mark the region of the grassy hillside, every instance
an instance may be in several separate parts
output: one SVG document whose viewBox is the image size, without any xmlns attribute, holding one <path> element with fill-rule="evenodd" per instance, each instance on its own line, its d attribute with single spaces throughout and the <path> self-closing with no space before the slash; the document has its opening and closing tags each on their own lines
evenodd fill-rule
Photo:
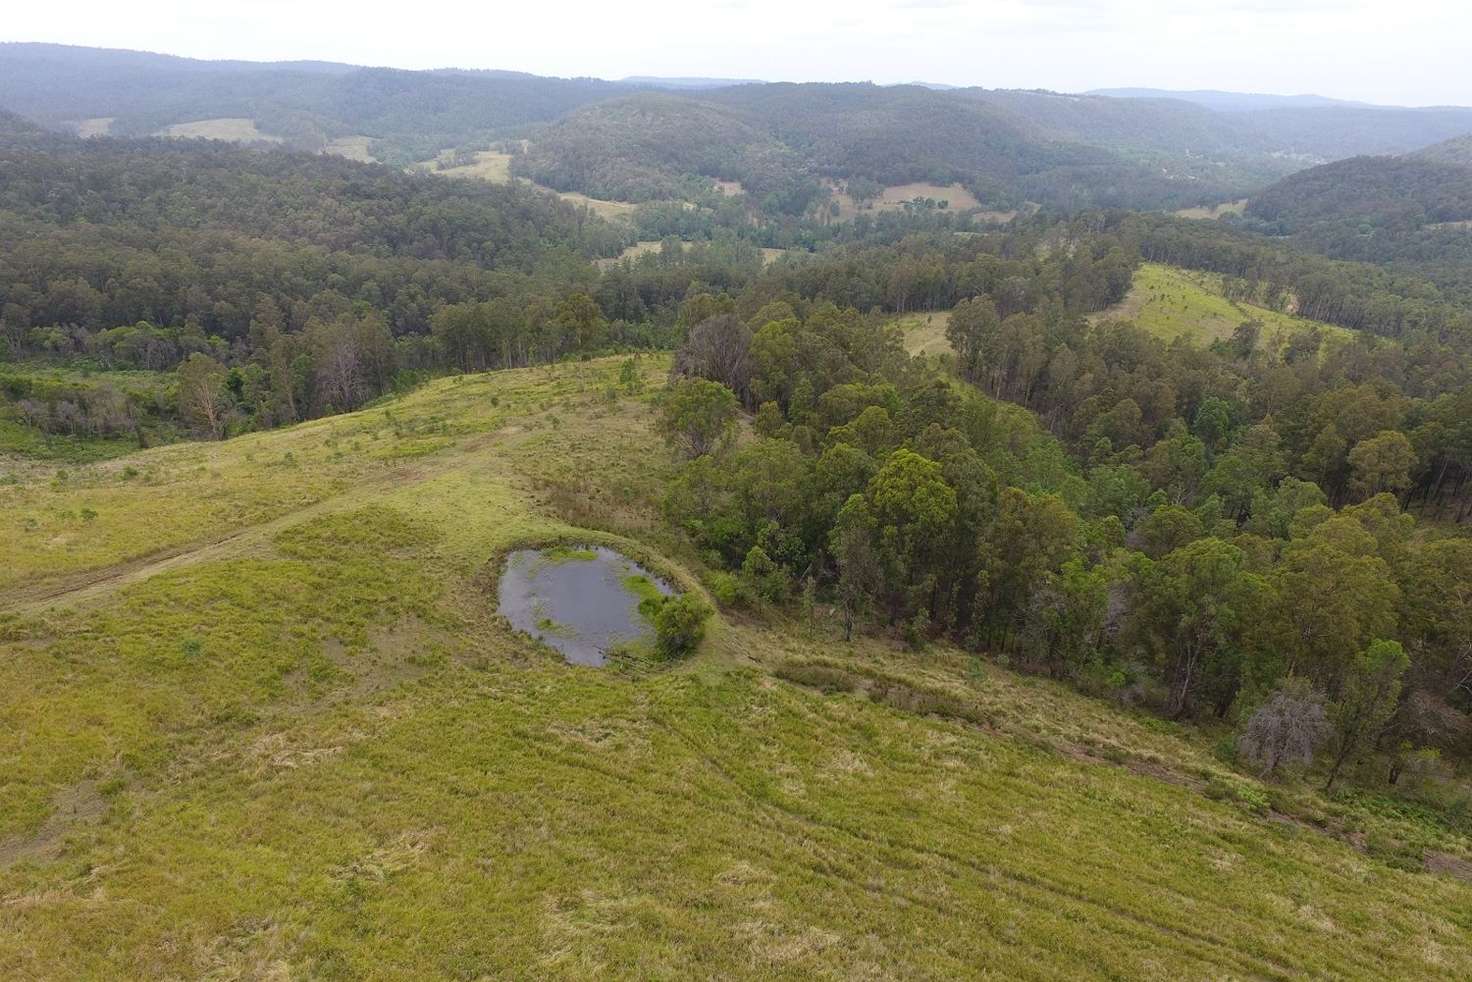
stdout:
<svg viewBox="0 0 1472 982">
<path fill-rule="evenodd" d="M 1130 293 L 1123 303 L 1099 315 L 1095 319 L 1123 319 L 1132 321 L 1167 342 L 1182 337 L 1206 343 L 1230 338 L 1237 327 L 1247 321 L 1259 321 L 1263 326 L 1260 343 L 1277 343 L 1298 332 L 1317 328 L 1330 338 L 1348 338 L 1351 332 L 1341 328 L 1252 304 L 1227 299 L 1222 293 L 1220 276 L 1146 262 L 1136 273 Z"/>
<path fill-rule="evenodd" d="M 803 624 L 726 618 L 691 662 L 578 670 L 508 630 L 494 612 L 494 558 L 513 544 L 562 536 L 618 543 L 693 587 L 694 559 L 666 532 L 654 506 L 669 460 L 649 427 L 649 398 L 614 389 L 621 363 L 603 362 L 444 379 L 390 404 L 223 443 L 170 446 L 68 473 L 31 468 L 0 488 L 0 718 L 0 974 L 9 977 L 829 976 L 1456 977 L 1472 972 L 1472 885 L 1418 870 L 1425 856 L 1455 872 L 1468 846 L 1417 817 L 1260 785 L 1216 762 L 1208 735 L 1130 714 L 944 648 L 917 655 L 869 642 L 845 646 L 823 609 Z M 641 373 L 655 392 L 668 364 L 648 358 Z"/>
</svg>

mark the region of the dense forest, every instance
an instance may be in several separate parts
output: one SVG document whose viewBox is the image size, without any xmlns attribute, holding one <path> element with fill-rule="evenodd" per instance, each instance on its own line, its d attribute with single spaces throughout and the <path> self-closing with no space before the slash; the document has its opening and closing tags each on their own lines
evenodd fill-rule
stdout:
<svg viewBox="0 0 1472 982">
<path fill-rule="evenodd" d="M 1472 162 L 1458 160 L 1455 141 L 1406 157 L 1358 157 L 1317 167 L 1291 175 L 1251 198 L 1242 226 L 1263 234 L 1291 238 L 1298 247 L 1337 258 L 1418 268 L 1442 280 L 1461 280 L 1472 256 Z"/>
<path fill-rule="evenodd" d="M 1303 171 L 1284 179 L 1252 199 L 1247 213 L 1278 234 L 1298 234 L 1324 222 L 1352 223 L 1372 231 L 1405 232 L 1429 225 L 1472 220 L 1472 167 L 1417 157 L 1356 157 Z"/>
<path fill-rule="evenodd" d="M 1410 155 L 1417 159 L 1472 167 L 1472 133 L 1457 137 L 1421 149 Z"/>
<path fill-rule="evenodd" d="M 1217 716 L 1264 729 L 1280 711 L 1303 716 L 1332 705 L 1341 724 L 1330 785 L 1350 758 L 1381 759 L 1391 785 L 1407 768 L 1472 750 L 1471 624 L 1472 542 L 1404 513 L 1400 502 L 1414 496 L 1426 516 L 1467 517 L 1472 459 L 1472 388 L 1465 359 L 1435 390 L 1414 398 L 1393 384 L 1412 359 L 1395 343 L 1368 343 L 1324 351 L 1314 336 L 1280 349 L 1263 346 L 1250 323 L 1218 349 L 1164 344 L 1126 323 L 1090 324 L 1080 315 L 1116 299 L 1128 259 L 1108 238 L 1079 241 L 1043 263 L 974 252 L 957 267 L 974 276 L 948 327 L 964 387 L 909 356 L 886 322 L 831 304 L 755 287 L 728 303 L 712 298 L 676 355 L 677 380 L 664 401 L 664 430 L 689 461 L 665 500 L 667 511 L 724 574 L 713 587 L 730 604 L 795 603 L 815 590 L 840 602 L 853 631 L 869 624 L 918 644 L 939 635 L 1176 717 Z M 738 406 L 754 413 L 751 439 L 731 439 Z"/>
<path fill-rule="evenodd" d="M 0 237 L 0 342 L 9 358 L 86 358 L 99 367 L 168 371 L 188 361 L 228 378 L 234 401 L 227 412 L 211 402 L 191 415 L 213 433 L 233 426 L 270 425 L 352 407 L 392 387 L 398 372 L 434 370 L 442 364 L 431 340 L 437 314 L 452 304 L 502 302 L 517 326 L 517 339 L 500 350 L 500 365 L 555 357 L 574 343 L 590 343 L 586 293 L 596 279 L 587 259 L 619 252 L 630 236 L 578 208 L 527 188 L 443 181 L 325 156 L 244 150 L 217 143 L 72 139 L 31 132 L 12 122 L 14 135 L 0 151 Z M 102 434 L 135 429 L 133 414 L 103 380 L 101 392 L 33 391 L 12 381 L 11 397 L 26 400 L 25 412 L 45 429 Z"/>
</svg>

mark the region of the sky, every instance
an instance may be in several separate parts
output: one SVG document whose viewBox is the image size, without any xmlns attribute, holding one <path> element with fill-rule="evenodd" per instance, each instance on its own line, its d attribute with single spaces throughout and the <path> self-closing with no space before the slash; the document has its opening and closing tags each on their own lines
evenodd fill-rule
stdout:
<svg viewBox="0 0 1472 982">
<path fill-rule="evenodd" d="M 0 41 L 39 41 L 146 50 L 197 57 L 260 60 L 315 59 L 404 68 L 501 68 L 551 75 L 619 78 L 631 75 L 707 76 L 799 81 L 924 82 L 1073 91 L 1124 86 L 1320 95 L 1399 105 L 1472 105 L 1472 7 L 1470 0 L 645 0 L 478 2 L 344 0 L 68 0 L 49 3 L 14 3 L 0 22 Z"/>
</svg>

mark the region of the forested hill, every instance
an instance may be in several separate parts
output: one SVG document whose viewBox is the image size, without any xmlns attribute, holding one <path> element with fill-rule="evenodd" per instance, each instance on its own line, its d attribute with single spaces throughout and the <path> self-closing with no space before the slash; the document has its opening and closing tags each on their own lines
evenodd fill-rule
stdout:
<svg viewBox="0 0 1472 982">
<path fill-rule="evenodd" d="M 1307 230 L 1316 223 L 1351 221 L 1373 227 L 1402 231 L 1427 225 L 1472 220 L 1472 168 L 1419 157 L 1356 157 L 1293 174 L 1254 198 L 1247 207 L 1249 216 L 1275 224 L 1282 233 L 1291 234 Z"/>
<path fill-rule="evenodd" d="M 1289 176 L 1252 199 L 1246 210 L 1246 226 L 1273 236 L 1291 236 L 1300 245 L 1336 258 L 1414 265 L 1432 271 L 1443 284 L 1467 281 L 1466 268 L 1472 260 L 1472 167 L 1446 162 L 1439 157 L 1418 155 L 1407 157 L 1358 157 L 1318 167 Z"/>
<path fill-rule="evenodd" d="M 1038 91 L 972 89 L 937 91 L 923 87 L 856 84 L 764 84 L 735 86 L 689 94 L 631 97 L 588 105 L 536 133 L 520 172 L 566 190 L 637 200 L 673 196 L 690 176 L 740 181 L 750 191 L 799 195 L 804 181 L 862 179 L 892 186 L 914 182 L 963 183 L 981 202 L 1002 208 L 1027 200 L 1065 209 L 1094 206 L 1156 208 L 1241 197 L 1309 164 L 1365 153 L 1400 153 L 1449 137 L 1472 126 L 1472 110 L 1376 110 L 1345 106 L 1218 112 L 1182 100 L 1109 98 Z"/>
<path fill-rule="evenodd" d="M 212 62 L 145 53 L 35 44 L 0 44 L 0 106 L 57 128 L 98 119 L 115 135 L 150 135 L 172 124 L 221 118 L 252 119 L 263 133 L 305 150 L 322 150 L 332 139 L 360 135 L 373 138 L 379 159 L 404 164 L 432 156 L 439 150 L 489 138 L 530 123 L 551 120 L 583 104 L 636 90 L 632 85 L 588 79 L 559 79 L 509 73 L 447 71 L 417 72 L 317 63 Z"/>
<path fill-rule="evenodd" d="M 919 182 L 965 185 L 983 204 L 1006 208 L 1028 199 L 1064 208 L 1098 205 L 1157 207 L 1231 195 L 1239 186 L 1213 177 L 1211 183 L 1168 175 L 1107 148 L 1060 137 L 1008 108 L 977 98 L 912 86 L 881 87 L 865 84 L 772 84 L 731 87 L 690 96 L 643 95 L 587 106 L 537 133 L 529 152 L 517 162 L 518 172 L 551 186 L 602 196 L 641 200 L 675 196 L 690 178 L 734 180 L 758 196 L 779 195 L 778 210 L 797 212 L 818 194 L 819 180 L 861 180 L 891 186 Z"/>
<path fill-rule="evenodd" d="M 1472 167 L 1472 132 L 1417 151 L 1413 156 L 1420 159 Z"/>
<path fill-rule="evenodd" d="M 11 141 L 26 138 L 33 138 L 39 136 L 44 132 L 40 127 L 28 120 L 11 112 L 0 109 L 0 139 Z"/>
<path fill-rule="evenodd" d="M 0 44 L 0 106 L 58 130 L 127 136 L 162 133 L 276 142 L 301 150 L 364 153 L 396 166 L 432 159 L 442 150 L 484 148 L 497 140 L 532 139 L 526 170 L 562 188 L 639 199 L 669 195 L 690 177 L 733 176 L 797 202 L 812 179 L 859 177 L 884 183 L 961 182 L 987 204 L 1009 205 L 1028 200 L 1059 207 L 1172 207 L 1240 198 L 1301 167 L 1360 154 L 1406 153 L 1472 131 L 1472 110 L 1373 108 L 1334 103 L 1259 102 L 1251 111 L 1226 111 L 1178 98 L 1116 98 L 1048 92 L 838 84 L 743 84 L 672 88 L 668 80 L 551 79 L 516 72 L 459 70 L 406 71 L 318 62 L 212 62 L 137 52 L 13 43 Z"/>
<path fill-rule="evenodd" d="M 476 262 L 481 265 L 531 270 L 548 250 L 560 248 L 593 256 L 616 252 L 622 242 L 617 232 L 599 236 L 601 224 L 555 198 L 521 186 L 443 181 L 331 156 L 245 150 L 215 141 L 89 140 L 52 136 L 24 137 L 0 141 L 0 210 L 12 221 L 31 221 L 55 228 L 86 226 L 145 231 L 163 236 L 210 231 L 376 255 Z"/>
<path fill-rule="evenodd" d="M 1128 87 L 1091 90 L 1088 94 L 1123 99 L 1166 99 L 1190 102 L 1211 109 L 1224 112 L 1247 112 L 1265 109 L 1291 108 L 1368 107 L 1364 104 L 1309 94 L 1295 95 L 1281 95 L 1210 90 L 1172 90 L 1155 88 Z"/>
</svg>

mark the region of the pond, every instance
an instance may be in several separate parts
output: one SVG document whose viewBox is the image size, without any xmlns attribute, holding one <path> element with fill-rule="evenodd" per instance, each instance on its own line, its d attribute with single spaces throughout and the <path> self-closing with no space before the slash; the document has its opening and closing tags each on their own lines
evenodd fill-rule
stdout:
<svg viewBox="0 0 1472 982">
<path fill-rule="evenodd" d="M 510 553 L 499 581 L 498 594 L 499 609 L 514 627 L 558 650 L 570 664 L 602 666 L 609 650 L 621 645 L 652 641 L 655 633 L 649 619 L 639 612 L 644 599 L 673 595 L 673 588 L 628 558 L 606 547 L 558 547 L 540 550 L 521 550 Z"/>
</svg>

